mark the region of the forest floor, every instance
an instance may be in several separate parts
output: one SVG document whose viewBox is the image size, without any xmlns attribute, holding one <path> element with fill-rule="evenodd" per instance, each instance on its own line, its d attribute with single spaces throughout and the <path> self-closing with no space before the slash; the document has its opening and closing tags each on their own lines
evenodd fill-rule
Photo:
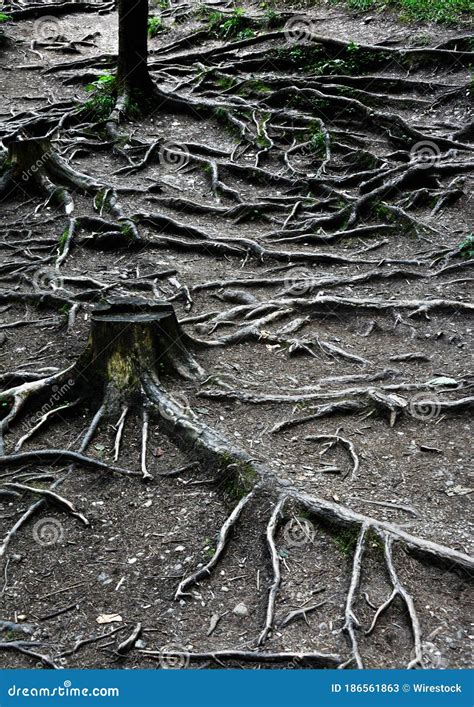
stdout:
<svg viewBox="0 0 474 707">
<path fill-rule="evenodd" d="M 196 381 L 164 376 L 169 391 L 187 414 L 194 415 L 299 489 L 462 553 L 470 551 L 469 504 L 473 490 L 470 353 L 473 343 L 469 298 L 472 245 L 472 134 L 468 132 L 472 55 L 465 25 L 408 24 L 389 11 L 358 14 L 341 4 L 291 5 L 242 3 L 242 13 L 222 4 L 174 3 L 153 10 L 165 26 L 150 42 L 150 69 L 159 87 L 189 101 L 209 101 L 221 106 L 208 116 L 165 106 L 120 127 L 137 142 L 116 151 L 98 130 L 66 123 L 54 133 L 53 147 L 78 171 L 116 188 L 124 214 L 133 218 L 144 244 L 138 248 L 117 247 L 94 238 L 98 228 L 79 225 L 64 260 L 56 266 L 70 221 L 64 210 L 31 193 L 17 193 L 3 202 L 0 217 L 0 379 L 3 389 L 72 366 L 86 346 L 93 303 L 113 295 L 169 299 L 188 334 L 220 345 L 200 349 L 196 356 L 206 374 Z M 203 462 L 175 476 L 157 477 L 195 461 L 151 415 L 147 459 L 150 482 L 77 465 L 60 490 L 90 524 L 48 502 L 10 537 L 0 562 L 0 666 L 4 667 L 139 668 L 192 667 L 307 667 L 293 654 L 319 652 L 351 659 L 346 612 L 358 533 L 286 510 L 275 534 L 281 574 L 274 625 L 263 647 L 256 649 L 274 576 L 265 534 L 272 503 L 247 505 L 225 552 L 211 575 L 175 601 L 179 581 L 213 556 L 220 527 L 236 503 L 230 488 Z M 0 50 L 2 138 L 37 118 L 56 121 L 89 100 L 99 122 L 110 107 L 106 87 L 93 94 L 85 88 L 114 66 L 117 13 L 77 12 L 15 20 L 4 27 L 9 40 Z M 413 599 L 422 639 L 423 667 L 462 668 L 470 663 L 469 583 L 465 574 L 408 553 L 401 543 L 395 554 L 398 575 Z M 413 622 L 400 596 L 384 611 L 371 635 L 364 634 L 393 589 L 378 535 L 369 539 L 354 607 L 358 644 L 365 668 L 404 667 L 414 658 Z M 69 465 L 26 464 L 0 468 L 1 538 L 39 496 L 10 482 L 45 490 Z M 60 410 L 21 446 L 21 451 L 78 448 L 95 409 L 80 403 Z M 142 419 L 132 411 L 126 416 L 119 458 L 113 462 L 118 418 L 100 424 L 87 454 L 126 469 L 140 469 Z M 11 454 L 44 413 L 74 401 L 74 391 L 61 389 L 38 406 L 30 402 L 5 436 L 5 454 Z M 191 655 L 226 650 L 289 653 L 278 662 L 194 659 Z M 74 192 L 74 217 L 97 216 L 90 194 Z M 327 402 L 360 401 L 358 409 L 323 414 Z M 139 641 L 121 657 L 116 648 L 141 623 Z M 323 436 L 338 435 L 352 444 L 361 466 L 354 474 L 348 445 Z M 281 622 L 290 611 L 307 606 L 313 610 L 285 626 Z M 156 146 L 140 169 L 133 168 L 147 152 L 137 141 Z M 382 184 L 384 188 L 364 203 L 360 198 Z"/>
</svg>

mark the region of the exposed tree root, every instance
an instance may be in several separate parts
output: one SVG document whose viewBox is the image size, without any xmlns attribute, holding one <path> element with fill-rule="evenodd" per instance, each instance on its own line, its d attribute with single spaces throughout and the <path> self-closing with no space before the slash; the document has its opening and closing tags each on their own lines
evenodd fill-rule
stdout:
<svg viewBox="0 0 474 707">
<path fill-rule="evenodd" d="M 181 661 L 185 664 L 189 662 L 201 662 L 210 660 L 222 664 L 232 662 L 272 664 L 277 663 L 290 664 L 296 667 L 308 665 L 317 668 L 337 668 L 342 660 L 337 655 L 314 652 L 308 653 L 280 652 L 274 653 L 254 651 L 232 650 L 219 650 L 212 652 L 188 653 L 182 653 L 165 648 L 161 651 L 154 651 L 140 650 L 142 655 L 157 659 L 166 665 L 168 660 L 171 666 L 174 660 Z"/>
<path fill-rule="evenodd" d="M 273 576 L 273 580 L 269 591 L 265 625 L 263 630 L 258 639 L 258 646 L 264 645 L 273 626 L 275 613 L 275 607 L 276 599 L 281 582 L 280 559 L 275 543 L 275 535 L 279 518 L 283 510 L 286 499 L 285 497 L 278 500 L 274 508 L 267 526 L 266 538 L 272 562 Z"/>
<path fill-rule="evenodd" d="M 119 421 L 124 420 L 124 406 L 132 404 L 137 396 L 151 413 L 158 415 L 164 428 L 179 445 L 199 458 L 205 459 L 222 472 L 222 467 L 247 489 L 222 526 L 216 551 L 208 563 L 181 581 L 176 591 L 176 598 L 187 596 L 189 588 L 212 573 L 226 548 L 230 534 L 245 507 L 262 493 L 273 496 L 277 499 L 267 526 L 267 541 L 272 561 L 273 579 L 268 596 L 265 625 L 258 640 L 259 646 L 265 642 L 274 623 L 276 599 L 281 580 L 276 539 L 277 523 L 285 503 L 292 502 L 309 511 L 315 518 L 337 525 L 359 527 L 359 539 L 354 557 L 353 573 L 347 598 L 345 627 L 350 639 L 353 659 L 360 668 L 363 662 L 358 648 L 356 632 L 358 624 L 352 607 L 358 591 L 366 536 L 370 529 L 385 538 L 387 566 L 394 588 L 407 604 L 412 620 L 416 646 L 419 641 L 419 627 L 410 597 L 403 588 L 394 569 L 391 554 L 392 543 L 396 542 L 431 562 L 444 562 L 452 571 L 473 572 L 474 560 L 467 555 L 425 539 L 410 535 L 397 526 L 357 513 L 346 507 L 302 492 L 285 479 L 279 479 L 263 464 L 252 459 L 246 451 L 236 448 L 227 440 L 192 416 L 164 390 L 156 370 L 156 356 L 181 375 L 200 377 L 203 371 L 186 348 L 194 343 L 181 332 L 169 305 L 148 306 L 136 300 L 120 300 L 112 304 L 97 307 L 92 320 L 92 336 L 90 344 L 74 368 L 66 373 L 71 376 L 78 372 L 89 381 L 83 390 L 100 385 L 105 392 L 106 410 L 115 412 L 120 402 L 121 415 Z M 45 450 L 0 457 L 0 466 L 13 468 L 29 462 L 77 463 L 99 469 L 124 471 L 78 453 L 61 450 Z M 16 530 L 37 511 L 43 501 L 38 501 L 19 519 L 4 541 L 2 555 Z M 65 500 L 55 493 L 56 482 L 43 496 L 74 512 Z M 352 444 L 337 435 L 333 438 L 348 447 L 355 469 L 359 461 Z M 14 489 L 36 492 L 34 488 L 14 483 Z M 142 446 L 142 471 L 125 471 L 133 475 L 143 475 L 143 450 Z M 104 339 L 115 343 L 104 350 L 102 344 Z M 23 385 L 45 386 L 44 380 Z"/>
<path fill-rule="evenodd" d="M 222 526 L 220 530 L 217 547 L 212 557 L 208 563 L 191 575 L 181 581 L 175 593 L 175 600 L 187 594 L 187 590 L 202 579 L 209 576 L 219 561 L 223 553 L 228 541 L 230 533 L 234 527 L 246 505 L 251 501 L 255 494 L 255 490 L 252 490 L 240 500 Z"/>
<path fill-rule="evenodd" d="M 166 87 L 156 89 L 145 65 L 137 82 L 149 92 L 148 107 L 214 121 L 231 132 L 225 149 L 189 141 L 173 147 L 161 135 L 149 142 L 121 133 L 138 86 L 118 62 L 114 107 L 108 118 L 98 122 L 71 99 L 9 117 L 1 130 L 0 160 L 5 164 L 0 183 L 0 202 L 24 190 L 43 201 L 36 208 L 59 206 L 61 219 L 46 217 L 40 225 L 55 229 L 61 222 L 62 236 L 42 238 L 35 213 L 23 221 L 3 220 L 0 247 L 7 256 L 0 275 L 12 290 L 0 293 L 0 303 L 69 308 L 67 323 L 72 329 L 80 306 L 101 301 L 109 290 L 134 293 L 130 298 L 115 298 L 92 311 L 90 341 L 76 363 L 65 371 L 17 371 L 1 377 L 0 468 L 5 470 L 2 493 L 16 500 L 24 494 L 38 497 L 14 522 L 0 546 L 4 557 L 17 532 L 49 503 L 87 524 L 88 520 L 57 490 L 77 466 L 136 477 L 150 482 L 152 420 L 190 457 L 191 462 L 160 475 L 172 479 L 191 469 L 212 469 L 215 480 L 232 485 L 234 503 L 219 531 L 217 547 L 211 559 L 179 582 L 174 598 L 193 601 L 193 587 L 209 579 L 222 560 L 243 514 L 260 505 L 271 510 L 265 531 L 272 571 L 255 649 L 189 653 L 169 652 L 170 659 L 322 667 L 364 666 L 359 640 L 363 627 L 356 615 L 367 543 L 374 533 L 383 540 L 385 564 L 394 591 L 375 611 L 367 636 L 375 631 L 383 614 L 400 598 L 406 608 L 415 650 L 408 667 L 422 666 L 422 626 L 415 603 L 396 570 L 392 552 L 396 546 L 423 560 L 466 575 L 473 574 L 474 560 L 466 554 L 317 495 L 306 493 L 210 427 L 166 390 L 163 380 L 185 378 L 205 397 L 259 404 L 312 402 L 306 413 L 275 424 L 272 433 L 327 416 L 381 413 L 393 427 L 400 414 L 420 418 L 425 407 L 435 407 L 439 414 L 458 414 L 474 407 L 468 380 L 438 388 L 427 382 L 390 382 L 400 372 L 359 373 L 325 379 L 315 388 L 275 394 L 233 389 L 227 384 L 209 390 L 196 352 L 252 341 L 280 347 L 291 354 L 336 358 L 365 367 L 371 363 L 360 351 L 320 333 L 303 336 L 302 329 L 334 315 L 395 314 L 395 325 L 421 324 L 437 311 L 454 317 L 472 314 L 472 303 L 437 294 L 441 288 L 467 281 L 468 277 L 447 282 L 445 276 L 470 266 L 445 237 L 442 224 L 424 222 L 417 209 L 428 204 L 434 217 L 465 194 L 465 176 L 473 171 L 471 127 L 436 122 L 429 109 L 465 96 L 466 87 L 419 77 L 418 68 L 468 66 L 473 60 L 466 38 L 417 49 L 357 44 L 313 34 L 310 43 L 298 43 L 297 53 L 284 30 L 262 30 L 262 16 L 252 16 L 251 25 L 261 30 L 252 37 L 201 47 L 210 34 L 207 28 L 159 49 L 150 66 Z M 274 629 L 280 588 L 279 519 L 289 506 L 309 513 L 314 523 L 355 530 L 357 536 L 343 617 L 349 655 L 259 651 Z M 242 277 L 223 275 L 191 286 L 174 268 L 144 275 L 138 268 L 127 281 L 113 282 L 65 273 L 58 289 L 27 291 L 40 267 L 66 270 L 79 245 L 100 250 L 124 248 L 127 254 L 166 248 L 241 262 Z M 47 449 L 19 453 L 24 444 L 55 415 L 80 403 L 95 410 L 97 400 L 102 400 L 78 451 Z M 53 65 L 47 70 L 70 83 L 89 81 L 118 61 L 112 54 Z M 408 280 L 437 289 L 420 297 L 346 296 L 337 289 Z M 71 165 L 76 156 L 111 150 L 121 162 L 108 183 L 76 171 Z M 7 450 L 7 443 L 27 408 L 40 408 L 56 385 L 64 392 L 64 402 L 51 408 Z M 113 465 L 84 454 L 103 419 L 114 422 Z M 207 341 L 184 333 L 169 302 L 182 301 L 186 314 L 195 305 L 196 294 L 218 290 L 209 311 L 182 317 L 182 323 L 193 323 Z M 171 162 L 184 154 L 184 167 L 196 177 L 196 195 L 191 201 L 163 176 Z M 125 427 L 138 418 L 141 446 L 133 469 L 118 467 Z M 359 456 L 352 441 L 338 434 L 315 434 L 306 440 L 341 445 L 353 462 L 348 486 L 359 473 Z M 383 249 L 399 236 L 415 237 L 429 246 L 418 253 L 389 259 Z M 48 488 L 38 485 L 29 465 L 68 466 L 66 473 L 59 471 Z M 33 652 L 34 642 L 11 641 L 0 644 L 0 649 L 17 650 L 56 668 L 52 658 Z M 96 9 L 92 2 L 48 4 L 48 14 Z M 89 195 L 97 215 L 75 214 L 73 193 Z M 125 659 L 142 630 L 139 623 L 118 646 L 116 658 Z M 319 608 L 324 602 L 289 612 L 279 624 L 281 628 Z M 46 8 L 34 5 L 9 12 L 16 19 L 43 15 Z M 7 323 L 6 331 L 42 323 L 29 316 Z M 397 112 L 414 106 L 424 114 L 418 125 Z M 217 221 L 207 229 L 187 217 L 173 218 L 173 211 Z M 117 632 L 78 641 L 63 657 Z M 139 212 L 130 214 L 118 199 L 140 198 Z M 249 288 L 276 288 L 265 301 L 256 298 Z M 419 352 L 392 356 L 402 364 L 421 360 Z M 134 296 L 143 290 L 162 300 L 151 304 Z M 411 513 L 405 505 L 358 499 Z M 337 266 L 336 273 L 321 274 L 313 265 Z M 138 172 L 151 186 L 138 188 L 132 178 Z M 142 655 L 163 660 L 163 651 L 139 651 Z M 139 236 L 138 225 L 153 232 L 146 238 Z M 412 77 L 395 75 L 401 65 Z M 170 15 L 188 11 L 184 8 L 169 8 Z M 153 203 L 151 213 L 141 203 Z"/>
</svg>

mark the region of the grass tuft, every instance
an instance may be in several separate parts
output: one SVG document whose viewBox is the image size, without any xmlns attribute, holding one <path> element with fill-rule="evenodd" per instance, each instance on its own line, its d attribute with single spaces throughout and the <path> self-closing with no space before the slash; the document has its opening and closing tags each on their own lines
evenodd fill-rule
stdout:
<svg viewBox="0 0 474 707">
<path fill-rule="evenodd" d="M 386 8 L 392 8 L 398 11 L 402 19 L 420 21 L 430 21 L 438 23 L 454 23 L 462 19 L 464 15 L 468 18 L 468 13 L 472 12 L 472 0 L 345 0 L 346 4 L 352 9 L 363 12 Z"/>
<path fill-rule="evenodd" d="M 156 37 L 160 32 L 164 31 L 165 27 L 163 21 L 160 17 L 154 16 L 150 16 L 148 19 L 148 37 L 152 38 Z"/>
</svg>

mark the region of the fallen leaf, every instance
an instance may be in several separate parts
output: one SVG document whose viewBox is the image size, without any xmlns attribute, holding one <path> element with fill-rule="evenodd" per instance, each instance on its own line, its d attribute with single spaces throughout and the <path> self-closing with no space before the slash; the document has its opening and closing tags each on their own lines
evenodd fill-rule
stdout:
<svg viewBox="0 0 474 707">
<path fill-rule="evenodd" d="M 467 495 L 473 492 L 474 490 L 473 488 L 466 487 L 460 486 L 462 485 L 457 485 L 457 486 L 450 488 L 446 491 L 447 496 L 462 495 Z"/>
<path fill-rule="evenodd" d="M 106 624 L 116 622 L 121 622 L 123 621 L 122 617 L 118 614 L 114 613 L 115 614 L 103 614 L 99 615 L 96 619 L 97 624 Z"/>
<path fill-rule="evenodd" d="M 429 381 L 428 380 L 428 385 L 438 386 L 457 385 L 458 383 L 459 382 L 454 379 L 449 377 L 442 376 L 434 378 Z"/>
</svg>

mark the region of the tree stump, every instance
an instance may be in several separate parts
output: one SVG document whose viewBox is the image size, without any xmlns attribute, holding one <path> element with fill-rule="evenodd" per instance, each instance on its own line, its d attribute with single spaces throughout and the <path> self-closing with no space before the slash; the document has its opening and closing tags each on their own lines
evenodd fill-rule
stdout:
<svg viewBox="0 0 474 707">
<path fill-rule="evenodd" d="M 195 378 L 203 375 L 203 370 L 189 351 L 192 341 L 179 325 L 172 305 L 164 301 L 154 303 L 138 298 L 126 298 L 112 300 L 95 308 L 91 320 L 91 330 L 88 345 L 76 365 L 73 374 L 87 394 L 97 397 L 99 388 L 104 389 L 106 406 L 116 412 L 117 406 L 125 403 L 129 405 L 142 400 L 142 380 L 144 375 L 158 380 L 163 373 L 177 373 L 184 378 Z"/>
<path fill-rule="evenodd" d="M 8 149 L 6 164 L 8 168 L 0 182 L 0 199 L 13 194 L 19 186 L 23 191 L 32 190 L 63 205 L 66 214 L 70 214 L 74 207 L 73 201 L 65 187 L 69 186 L 86 192 L 95 191 L 101 186 L 88 176 L 75 171 L 67 163 L 54 149 L 49 138 L 45 136 L 29 136 L 15 134 L 5 138 L 3 142 Z"/>
</svg>

